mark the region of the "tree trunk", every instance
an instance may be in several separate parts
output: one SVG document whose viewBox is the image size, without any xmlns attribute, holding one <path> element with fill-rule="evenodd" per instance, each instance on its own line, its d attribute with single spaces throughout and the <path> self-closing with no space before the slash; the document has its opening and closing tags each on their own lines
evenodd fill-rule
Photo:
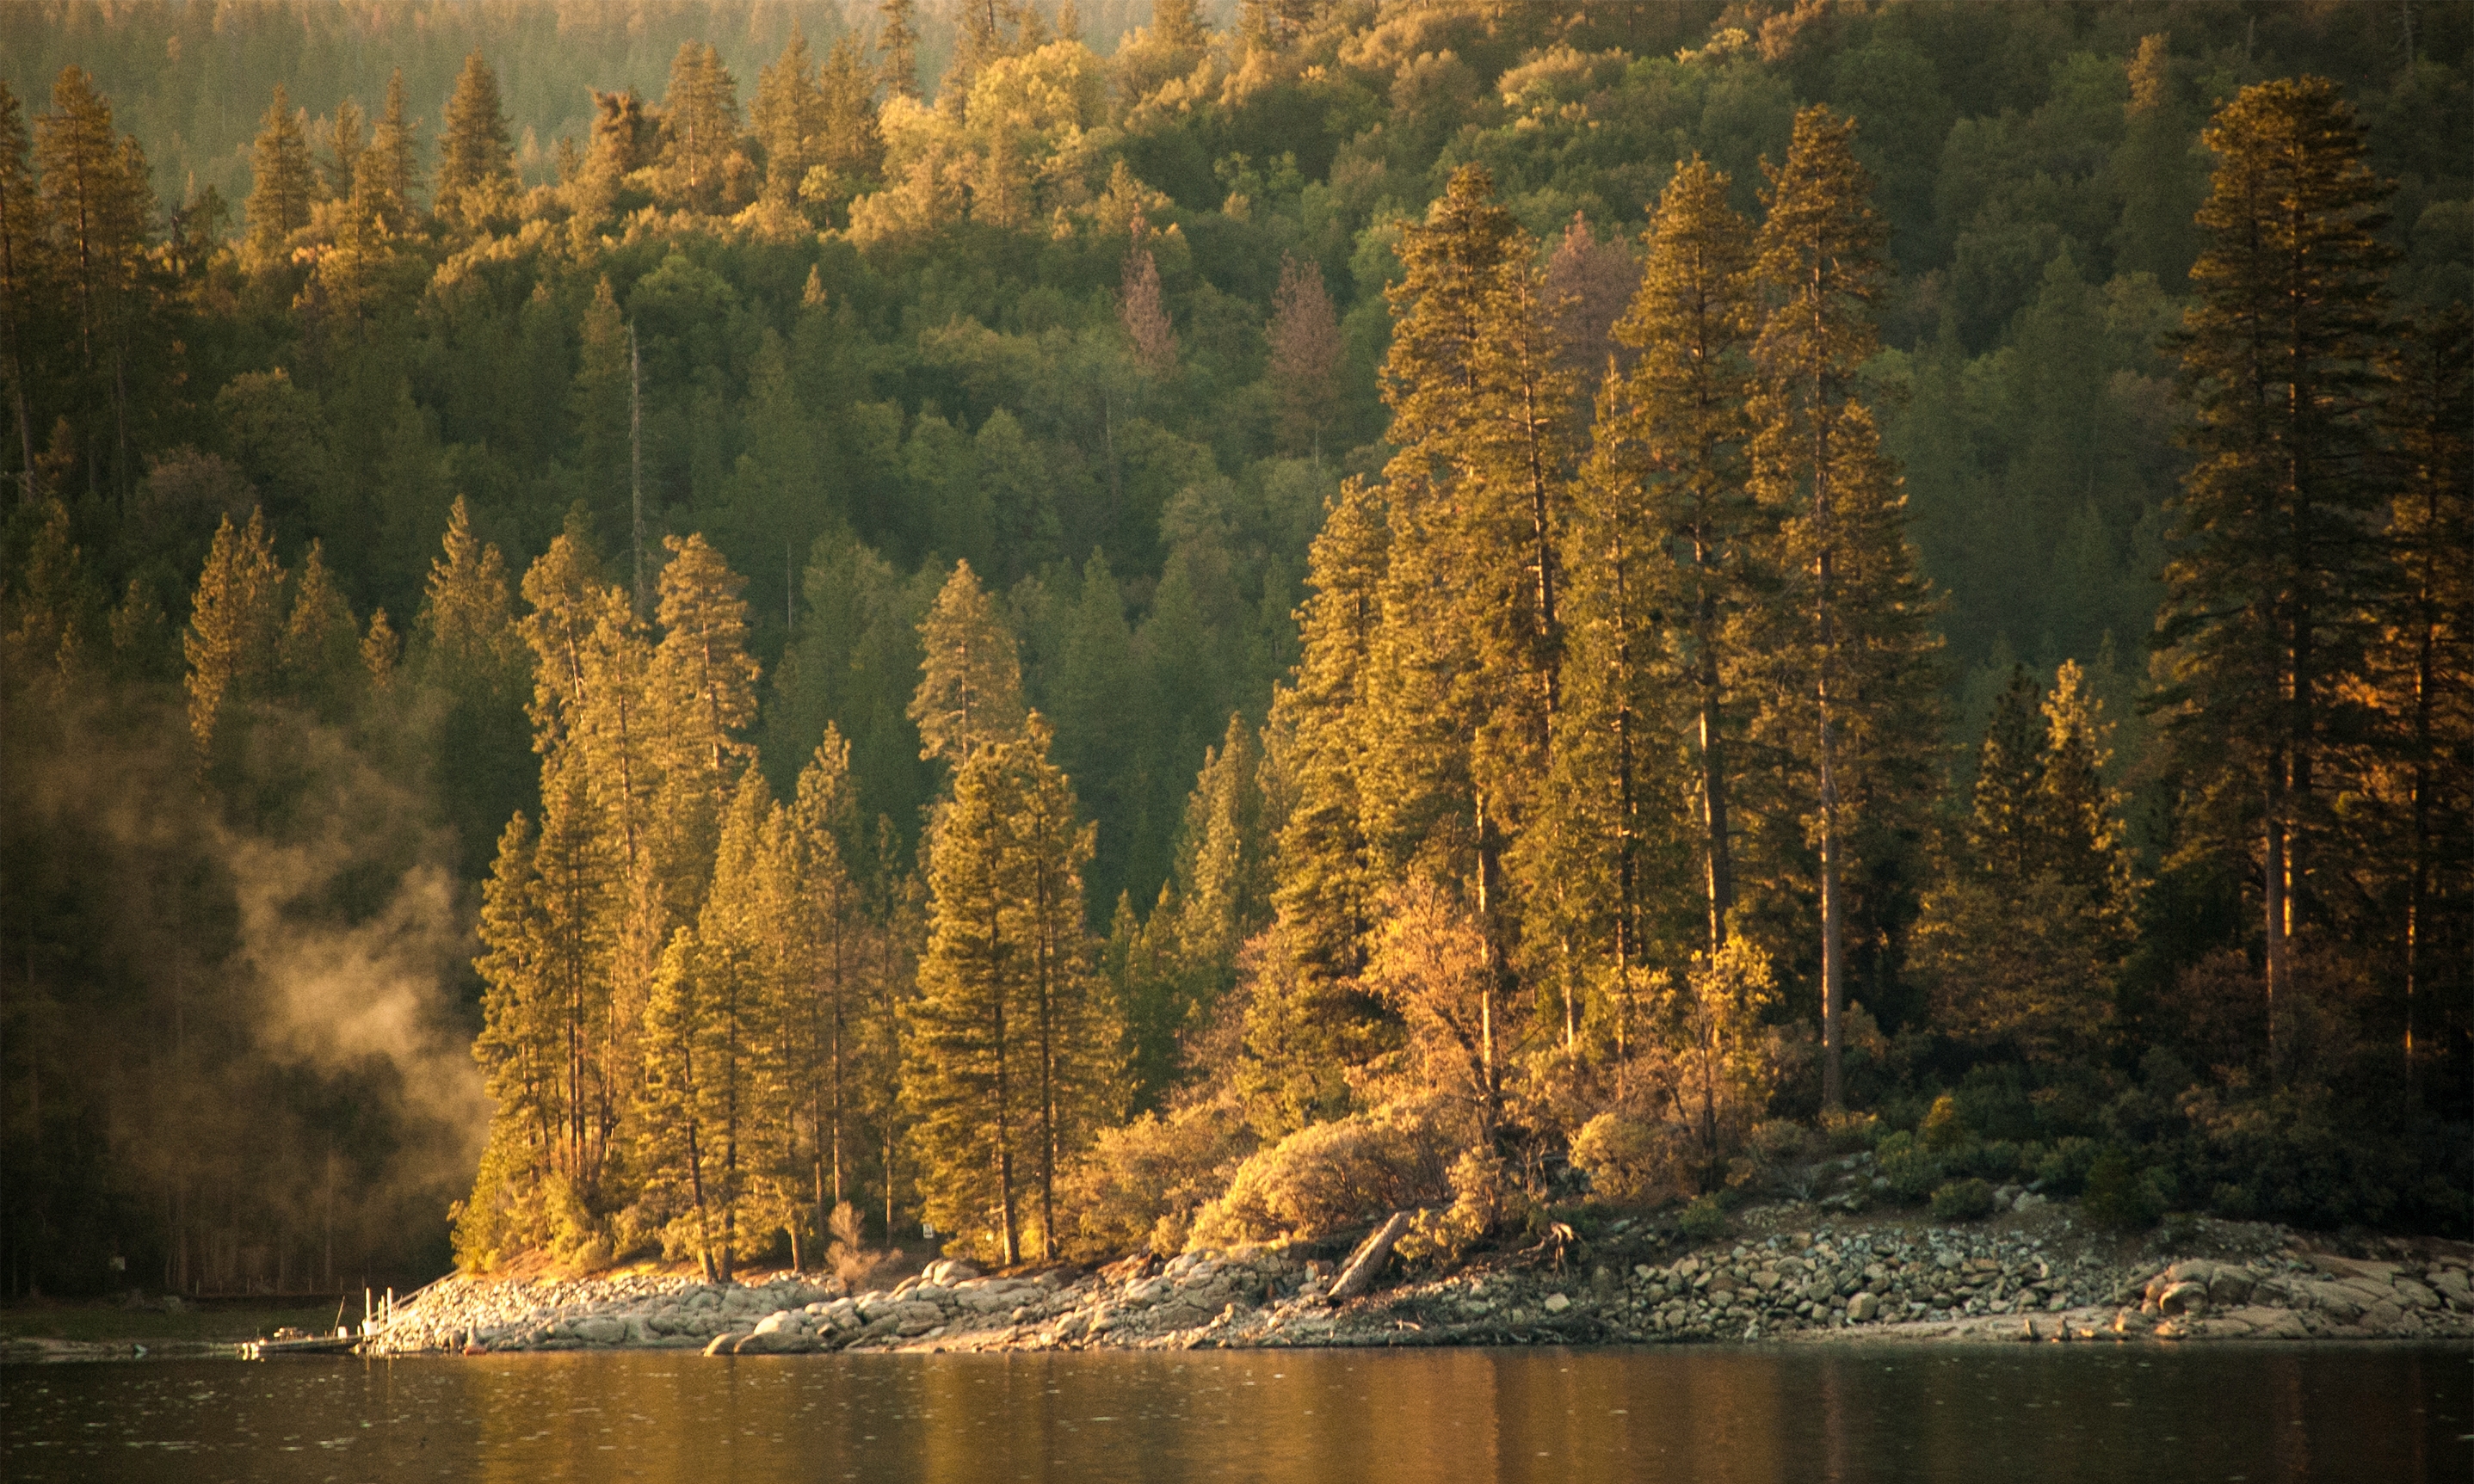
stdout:
<svg viewBox="0 0 2474 1484">
<path fill-rule="evenodd" d="M 992 922 L 990 933 L 992 964 L 989 990 L 992 1001 L 993 1049 L 996 1061 L 995 1109 L 1002 1261 L 1008 1268 L 1020 1261 L 1012 1141 L 1013 1124 L 1007 1025 L 1004 1001 L 1004 986 L 993 966 L 998 936 Z"/>
<path fill-rule="evenodd" d="M 1698 722 L 1703 769 L 1703 812 L 1710 951 L 1724 947 L 1728 935 L 1727 920 L 1733 906 L 1734 884 L 1729 831 L 1729 805 L 1723 749 L 1721 695 L 1714 643 L 1707 632 L 1710 626 L 1709 602 L 1703 599 L 1700 674 L 1702 696 Z"/>
<path fill-rule="evenodd" d="M 1476 877 L 1478 928 L 1484 948 L 1480 975 L 1480 1054 L 1483 1082 L 1481 1105 L 1484 1137 L 1490 1143 L 1495 1131 L 1499 1083 L 1494 1013 L 1498 982 L 1502 968 L 1492 910 L 1492 879 L 1495 866 L 1496 850 L 1490 840 L 1487 811 L 1482 794 L 1476 805 L 1477 865 Z"/>
</svg>

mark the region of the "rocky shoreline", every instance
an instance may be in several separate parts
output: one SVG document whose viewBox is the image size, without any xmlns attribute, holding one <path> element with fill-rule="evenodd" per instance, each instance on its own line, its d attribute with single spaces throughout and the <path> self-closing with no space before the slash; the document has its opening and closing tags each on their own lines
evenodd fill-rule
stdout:
<svg viewBox="0 0 2474 1484">
<path fill-rule="evenodd" d="M 1531 1249 L 1480 1256 L 1446 1273 L 1398 1275 L 1359 1297 L 1330 1298 L 1353 1263 L 1380 1254 L 1314 1243 L 1189 1253 L 1165 1262 L 1145 1254 L 1103 1268 L 989 1276 L 946 1259 L 885 1290 L 846 1295 L 834 1281 L 783 1273 L 761 1282 L 715 1285 L 659 1272 L 510 1281 L 457 1275 L 423 1291 L 367 1342 L 366 1352 L 390 1355 L 689 1349 L 715 1355 L 881 1352 L 1864 1341 L 2131 1341 L 2474 1339 L 2474 1246 L 2427 1238 L 2321 1243 L 2272 1226 L 2204 1221 L 2133 1246 L 2089 1230 L 2056 1206 L 1964 1226 L 1831 1215 L 1807 1208 L 1746 1212 L 1737 1234 L 1704 1245 L 1620 1221 L 1586 1244 L 1560 1231 Z"/>
</svg>

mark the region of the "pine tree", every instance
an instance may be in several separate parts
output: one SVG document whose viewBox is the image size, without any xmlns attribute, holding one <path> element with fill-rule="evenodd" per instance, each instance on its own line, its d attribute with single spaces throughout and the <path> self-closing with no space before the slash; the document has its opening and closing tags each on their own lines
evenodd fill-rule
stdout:
<svg viewBox="0 0 2474 1484">
<path fill-rule="evenodd" d="M 786 204 L 795 202 L 810 169 L 820 162 L 828 143 L 825 95 L 818 84 L 817 69 L 803 31 L 794 24 L 791 36 L 777 61 L 760 68 L 751 122 L 765 157 L 767 197 Z"/>
<path fill-rule="evenodd" d="M 537 922 L 535 962 L 553 1009 L 560 1098 L 559 1165 L 576 1193 L 589 1201 L 596 1196 L 633 1073 L 621 1059 L 612 1021 L 612 958 L 618 909 L 618 861 L 580 768 L 570 766 L 551 773 L 544 779 L 542 829 L 532 858 Z"/>
<path fill-rule="evenodd" d="M 1072 786 L 1048 758 L 1049 730 L 1034 713 L 1017 735 L 988 742 L 972 753 L 957 774 L 953 796 L 938 816 L 931 855 L 932 920 L 905 1062 L 905 1098 L 915 1117 L 928 1215 L 941 1228 L 965 1233 L 985 1229 L 1007 1265 L 1025 1256 L 1024 1227 L 1035 1216 L 1044 1257 L 1059 1251 L 1056 1176 L 1095 1130 L 1120 1110 L 1123 1030 L 1102 977 L 1093 972 L 1082 921 L 1080 870 L 1091 850 L 1092 827 L 1079 823 Z"/>
<path fill-rule="evenodd" d="M 2039 802 L 2044 789 L 2048 749 L 2039 722 L 2040 690 L 2024 666 L 2016 664 L 1998 700 L 1978 754 L 1972 810 L 1966 826 L 1966 846 L 1979 869 L 2022 882 L 2044 864 L 2043 820 Z"/>
<path fill-rule="evenodd" d="M 1096 551 L 1082 568 L 1079 597 L 1044 689 L 1057 727 L 1055 754 L 1096 817 L 1112 820 L 1135 817 L 1141 782 L 1134 737 L 1114 721 L 1140 691 L 1133 634 L 1128 623 L 1123 593 L 1104 556 Z M 1131 840 L 1103 835 L 1090 870 L 1096 900 L 1109 900 L 1121 894 L 1129 872 Z"/>
<path fill-rule="evenodd" d="M 933 903 L 928 951 L 919 968 L 919 997 L 910 1012 L 903 1079 L 905 1102 L 913 1118 L 927 1214 L 939 1229 L 960 1233 L 982 1231 L 993 1216 L 998 1253 L 1007 1266 L 1021 1259 L 1021 1183 L 1031 1151 L 1026 1145 L 1030 1091 L 1023 1049 L 1021 977 L 1022 946 L 1011 932 L 1007 828 L 1013 806 L 1005 774 L 1011 749 L 997 741 L 976 749 L 958 763 L 952 798 L 935 821 L 929 874 Z"/>
<path fill-rule="evenodd" d="M 518 180 L 497 78 L 478 48 L 468 56 L 446 108 L 441 135 L 436 197 L 439 210 L 458 212 L 467 223 L 476 222 L 496 208 L 497 198 L 515 190 Z"/>
<path fill-rule="evenodd" d="M 129 205 L 131 183 L 123 178 L 111 112 L 86 74 L 73 66 L 64 68 L 53 88 L 52 109 L 36 120 L 35 146 L 44 217 L 50 222 L 64 275 L 78 302 L 78 325 L 82 358 L 89 369 L 94 364 L 105 313 L 118 281 L 121 258 L 134 246 Z"/>
<path fill-rule="evenodd" d="M 2464 555 L 2474 544 L 2474 317 L 2460 303 L 2408 336 L 2390 415 L 2404 477 L 2389 505 L 2387 536 L 2397 572 L 2370 657 L 2382 754 L 2370 769 L 2372 791 L 2388 819 L 2377 899 L 2391 922 L 2404 1002 L 2402 1046 L 2409 1091 L 2414 1090 L 2430 1018 L 2463 984 L 2474 871 L 2474 565 Z"/>
<path fill-rule="evenodd" d="M 604 585 L 584 532 L 572 515 L 568 528 L 527 571 L 521 590 L 530 609 L 520 630 L 535 656 L 533 698 L 528 708 L 543 764 L 543 797 L 577 779 L 610 851 L 614 922 L 609 934 L 612 1038 L 625 1061 L 675 928 L 693 914 L 712 857 L 711 817 L 665 817 L 658 803 L 667 787 L 663 720 L 651 683 L 656 651 L 622 588 Z"/>
<path fill-rule="evenodd" d="M 788 922 L 783 980 L 788 1094 L 792 1105 L 803 1113 L 812 1135 L 810 1173 L 816 1233 L 827 1232 L 832 1210 L 846 1201 L 854 1185 L 858 1132 L 872 1109 L 862 1057 L 873 1010 L 864 983 L 871 925 L 844 852 L 857 830 L 848 768 L 849 747 L 832 725 L 799 777 L 795 797 L 784 813 L 779 879 L 788 898 L 781 907 Z"/>
<path fill-rule="evenodd" d="M 1136 919 L 1128 898 L 1121 893 L 1107 948 L 1108 976 L 1128 1021 L 1137 1101 L 1156 1108 L 1184 1068 L 1189 1041 L 1211 1024 L 1223 998 L 1236 987 L 1240 951 L 1270 918 L 1271 863 L 1261 783 L 1262 755 L 1242 717 L 1231 715 L 1220 745 L 1209 749 L 1185 805 L 1169 875 L 1147 921 Z"/>
<path fill-rule="evenodd" d="M 684 41 L 671 64 L 662 116 L 663 142 L 659 163 L 665 196 L 689 210 L 716 214 L 744 204 L 753 184 L 751 166 L 739 150 L 740 110 L 736 82 L 712 45 Z"/>
<path fill-rule="evenodd" d="M 916 0 L 879 0 L 876 46 L 884 87 L 889 97 L 919 98 L 916 9 Z"/>
<path fill-rule="evenodd" d="M 38 363 L 29 347 L 42 295 L 42 225 L 38 194 L 30 160 L 31 144 L 20 103 L 5 82 L 0 82 L 0 374 L 5 374 L 17 436 L 21 501 L 30 505 L 35 497 L 36 457 L 29 380 Z"/>
<path fill-rule="evenodd" d="M 740 595 L 744 583 L 699 536 L 664 539 L 670 560 L 662 570 L 658 617 L 664 633 L 645 680 L 645 720 L 661 782 L 650 816 L 663 885 L 671 905 L 685 913 L 699 899 L 722 809 L 755 754 L 743 735 L 756 717 L 757 662 L 746 652 L 746 607 Z"/>
<path fill-rule="evenodd" d="M 834 191 L 855 193 L 881 174 L 885 146 L 878 119 L 875 76 L 863 60 L 858 40 L 848 33 L 837 38 L 817 77 L 822 102 L 820 158 L 835 179 Z M 813 188 L 810 180 L 802 180 L 802 199 L 813 201 Z"/>
<path fill-rule="evenodd" d="M 289 610 L 278 645 L 278 673 L 290 699 L 305 704 L 324 720 L 339 724 L 349 717 L 364 674 L 359 656 L 360 632 L 349 606 L 325 562 L 322 543 L 313 540 L 293 584 Z"/>
<path fill-rule="evenodd" d="M 1502 974 L 1510 972 L 1513 926 L 1527 914 L 1551 910 L 1552 879 L 1510 880 L 1503 866 L 1533 821 L 1533 803 L 1550 771 L 1563 644 L 1559 563 L 1568 505 L 1571 392 L 1555 348 L 1533 243 L 1494 199 L 1484 168 L 1465 166 L 1422 224 L 1402 231 L 1403 281 L 1386 290 L 1395 320 L 1383 377 L 1396 453 L 1385 468 L 1392 532 L 1382 619 L 1370 654 L 1367 821 L 1377 852 L 1464 881 Z M 1577 1039 L 1581 1003 L 1569 978 L 1558 975 L 1564 1043 Z"/>
<path fill-rule="evenodd" d="M 460 494 L 452 504 L 440 556 L 433 558 L 414 631 L 415 659 L 422 687 L 445 705 L 435 762 L 442 776 L 459 780 L 447 804 L 448 814 L 469 840 L 482 837 L 492 822 L 519 808 L 535 807 L 534 787 L 518 761 L 528 752 L 525 706 L 531 691 L 531 658 L 517 622 L 503 558 L 495 545 L 481 541 L 472 530 L 468 504 Z M 550 825 L 546 802 L 542 804 L 544 828 Z"/>
<path fill-rule="evenodd" d="M 1640 286 L 1613 336 L 1634 357 L 1630 371 L 1609 376 L 1580 491 L 1572 539 L 1575 683 L 1590 700 L 1574 730 L 1591 731 L 1613 766 L 1614 892 L 1612 973 L 1620 985 L 1642 964 L 1648 862 L 1643 853 L 1660 809 L 1646 784 L 1663 757 L 1661 720 L 1679 723 L 1697 763 L 1692 779 L 1710 949 L 1723 945 L 1735 898 L 1732 805 L 1742 763 L 1732 754 L 1744 722 L 1743 616 L 1763 590 L 1763 519 L 1748 489 L 1750 343 L 1756 321 L 1750 227 L 1728 204 L 1729 179 L 1696 157 L 1681 165 L 1654 210 Z M 1689 697 L 1687 705 L 1661 704 L 1661 694 Z"/>
<path fill-rule="evenodd" d="M 2195 120 L 2177 101 L 2168 34 L 2145 35 L 2126 70 L 2130 95 L 2125 107 L 2125 135 L 2111 163 L 2122 196 L 2122 217 L 2111 236 L 2118 274 L 2150 273 L 2164 285 L 2181 284 L 2199 247 L 2192 214 L 2205 193 L 2205 179 L 2195 167 L 2191 146 Z"/>
<path fill-rule="evenodd" d="M 1300 610 L 1300 658 L 1291 682 L 1275 693 L 1267 736 L 1268 764 L 1290 800 L 1277 832 L 1273 900 L 1277 924 L 1248 1011 L 1242 1080 L 1259 1131 L 1273 1138 L 1334 1108 L 1341 1065 L 1364 1041 L 1375 1007 L 1350 988 L 1364 967 L 1365 942 L 1372 921 L 1377 873 L 1365 817 L 1368 710 L 1365 687 L 1379 621 L 1391 531 L 1377 488 L 1352 475 L 1334 497 L 1309 554 L 1308 595 Z"/>
<path fill-rule="evenodd" d="M 1260 785 L 1261 754 L 1241 716 L 1232 715 L 1218 749 L 1208 749 L 1186 806 L 1173 876 L 1180 900 L 1176 928 L 1177 950 L 1186 968 L 1197 1013 L 1206 1015 L 1214 999 L 1232 986 L 1237 950 L 1269 918 L 1269 886 Z"/>
<path fill-rule="evenodd" d="M 395 252 L 387 224 L 392 206 L 374 171 L 357 171 L 352 194 L 332 209 L 332 244 L 318 256 L 311 282 L 326 310 L 365 334 L 372 309 L 382 296 Z"/>
<path fill-rule="evenodd" d="M 1152 252 L 1139 243 L 1127 254 L 1121 275 L 1120 315 L 1137 363 L 1154 380 L 1169 377 L 1176 368 L 1177 341 L 1164 307 L 1159 275 Z"/>
<path fill-rule="evenodd" d="M 1084 925 L 1082 871 L 1091 856 L 1097 826 L 1082 822 L 1069 778 L 1048 759 L 1052 734 L 1044 720 L 1032 712 L 1012 761 L 1018 803 L 1007 829 L 1021 855 L 1015 867 L 1016 938 L 1028 956 L 1028 997 L 1036 1095 L 1034 1168 L 1043 1256 L 1053 1258 L 1060 1254 L 1057 1178 L 1095 1132 L 1122 1115 L 1123 1024 L 1103 979 L 1095 973 Z"/>
<path fill-rule="evenodd" d="M 1180 48 L 1201 47 L 1208 40 L 1208 32 L 1201 16 L 1198 0 L 1154 0 L 1152 10 L 1151 34 L 1156 39 L 1168 45 Z"/>
<path fill-rule="evenodd" d="M 358 190 L 358 164 L 369 146 L 368 120 L 355 99 L 348 98 L 339 103 L 324 135 L 327 157 L 321 168 L 325 197 L 338 201 L 351 201 Z"/>
<path fill-rule="evenodd" d="M 1302 451 L 1320 461 L 1322 437 L 1329 429 L 1340 392 L 1337 377 L 1343 349 L 1338 323 L 1318 264 L 1284 254 L 1266 334 L 1270 352 L 1266 370 L 1276 398 L 1282 445 L 1292 453 Z M 1191 0 L 1187 0 L 1187 18 L 1191 22 Z"/>
<path fill-rule="evenodd" d="M 460 493 L 451 505 L 441 555 L 432 561 L 418 628 L 428 661 L 470 671 L 494 686 L 521 676 L 523 660 L 503 558 L 495 544 L 482 542 L 473 532 L 467 501 Z"/>
<path fill-rule="evenodd" d="M 554 1018 L 548 997 L 534 876 L 534 838 L 530 822 L 519 811 L 502 829 L 490 875 L 483 885 L 478 933 L 484 951 L 473 963 L 482 981 L 482 1024 L 472 1047 L 493 1105 L 486 1147 L 472 1193 L 457 1215 L 458 1258 L 476 1265 L 494 1264 L 513 1248 L 540 1245 L 549 1233 L 538 1216 L 542 1183 L 549 1174 L 567 1113 L 559 1099 Z"/>
<path fill-rule="evenodd" d="M 10 677 L 43 677 L 52 701 L 65 701 L 69 684 L 77 679 L 91 615 L 83 553 L 73 538 L 69 507 L 57 496 L 48 496 L 29 515 L 38 517 L 20 564 L 0 603 L 0 658 L 8 661 Z"/>
<path fill-rule="evenodd" d="M 415 197 L 421 185 L 420 146 L 408 115 L 401 71 L 398 68 L 391 73 L 384 108 L 368 150 L 355 172 L 356 187 L 365 181 L 383 205 L 382 222 L 391 232 L 409 230 L 415 210 Z"/>
<path fill-rule="evenodd" d="M 2175 521 L 2158 636 L 2166 682 L 2156 698 L 2165 732 L 2197 802 L 2193 848 L 2226 849 L 2254 838 L 2273 1052 L 2277 1011 L 2290 987 L 2293 934 L 2321 913 L 2318 873 L 2339 882 L 2355 863 L 2318 855 L 2336 843 L 2333 806 L 2344 781 L 2325 772 L 2362 725 L 2362 682 L 2380 571 L 2372 517 L 2378 492 L 2371 463 L 2377 358 L 2385 349 L 2382 285 L 2392 251 L 2378 238 L 2390 187 L 2369 171 L 2362 127 L 2333 83 L 2310 77 L 2251 85 L 2220 108 L 2201 140 L 2219 156 L 2210 197 L 2198 219 L 2211 241 L 2191 273 L 2199 301 L 2185 317 L 2181 379 L 2196 417 L 2186 440 L 2196 458 L 2172 506 Z"/>
<path fill-rule="evenodd" d="M 980 747 L 1018 730 L 1024 712 L 1019 660 L 1014 641 L 967 562 L 961 562 L 946 581 L 920 631 L 923 643 L 922 679 L 907 713 L 920 731 L 922 758 L 939 758 L 958 771 Z"/>
<path fill-rule="evenodd" d="M 630 337 L 606 274 L 596 284 L 592 301 L 581 318 L 579 364 L 569 400 L 576 427 L 577 465 L 584 481 L 584 502 L 601 529 L 615 536 L 625 531 L 629 514 L 630 404 Z"/>
<path fill-rule="evenodd" d="M 626 177 L 652 164 L 658 151 L 660 125 L 657 113 L 630 88 L 607 93 L 594 89 L 591 94 L 595 109 L 584 172 L 613 193 Z"/>
<path fill-rule="evenodd" d="M 1911 963 L 1930 993 L 1937 1031 L 1962 1041 L 2003 1044 L 2035 1061 L 2089 1052 L 2109 1012 L 2117 973 L 2131 945 L 2134 881 L 2121 820 L 2122 799 L 2103 782 L 2109 729 L 2078 665 L 2066 661 L 2051 691 L 2042 696 L 2023 667 L 2015 671 L 1997 702 L 1979 752 L 1972 808 L 1942 877 L 1925 898 Z"/>
<path fill-rule="evenodd" d="M 644 1089 L 639 1125 L 648 1181 L 677 1212 L 668 1244 L 694 1248 L 713 1281 L 728 1282 L 746 1240 L 754 1236 L 768 1123 L 788 1112 L 763 1103 L 766 1028 L 779 1022 L 778 959 L 768 953 L 764 837 L 772 802 L 760 771 L 750 768 L 737 783 L 726 808 L 712 860 L 712 885 L 691 927 L 680 927 L 663 956 L 645 1013 Z"/>
<path fill-rule="evenodd" d="M 227 515 L 215 535 L 192 601 L 192 618 L 183 641 L 190 730 L 202 761 L 209 755 L 222 720 L 232 706 L 262 697 L 275 674 L 281 629 L 284 576 L 260 512 L 254 510 L 246 526 L 236 530 Z"/>
<path fill-rule="evenodd" d="M 1905 540 L 1904 497 L 1869 413 L 1849 395 L 1855 373 L 1879 342 L 1865 307 L 1880 289 L 1882 230 L 1869 204 L 1869 179 L 1851 149 L 1855 126 L 1817 106 L 1799 112 L 1788 158 L 1773 179 L 1768 216 L 1757 239 L 1756 274 L 1772 304 L 1754 347 L 1756 432 L 1751 448 L 1753 489 L 1782 526 L 1778 563 L 1784 581 L 1782 628 L 1772 648 L 1777 700 L 1759 721 L 1766 737 L 1808 770 L 1813 796 L 1805 833 L 1816 846 L 1821 922 L 1824 1106 L 1840 1108 L 1848 964 L 1848 892 L 1861 836 L 1883 849 L 1911 826 L 1929 780 L 1931 720 L 1929 599 Z"/>
<path fill-rule="evenodd" d="M 644 1014 L 643 1078 L 637 1089 L 632 1122 L 646 1202 L 658 1212 L 672 1213 L 663 1231 L 665 1256 L 691 1252 L 707 1283 L 725 1280 L 728 1260 L 716 1209 L 724 1193 L 715 1178 L 714 1132 L 708 1120 L 714 1074 L 704 993 L 707 975 L 692 928 L 681 927 L 662 950 Z"/>
<path fill-rule="evenodd" d="M 567 527 L 526 571 L 520 590 L 530 611 L 520 621 L 518 632 L 533 654 L 534 690 L 526 706 L 535 731 L 535 750 L 547 758 L 580 745 L 591 699 L 591 651 L 603 583 L 593 544 L 576 516 L 571 514 Z"/>
<path fill-rule="evenodd" d="M 51 110 L 37 118 L 34 139 L 44 216 L 51 226 L 52 258 L 75 306 L 79 364 L 89 403 L 106 403 L 112 411 L 114 481 L 123 491 L 134 480 L 134 454 L 130 443 L 130 373 L 147 268 L 146 246 L 155 207 L 148 166 L 135 139 L 117 134 L 109 106 L 83 70 L 69 65 L 54 84 Z"/>
</svg>

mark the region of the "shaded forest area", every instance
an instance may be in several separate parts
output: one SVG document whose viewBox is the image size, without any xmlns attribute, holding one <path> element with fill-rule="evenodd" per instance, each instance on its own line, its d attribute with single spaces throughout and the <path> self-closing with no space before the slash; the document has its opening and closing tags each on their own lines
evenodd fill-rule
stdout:
<svg viewBox="0 0 2474 1484">
<path fill-rule="evenodd" d="M 2474 113 L 2463 11 L 2402 6 L 1517 5 L 1249 0 L 1217 30 L 1190 0 L 1067 12 L 880 7 L 20 7 L 8 12 L 0 163 L 8 439 L 8 791 L 4 1270 L 10 1292 L 346 1281 L 442 1263 L 451 1198 L 459 1257 L 803 1255 L 926 1219 L 999 1257 L 1327 1230 L 1382 1204 L 1431 1207 L 1412 1251 L 1451 1251 L 1587 1200 L 1732 1202 L 1813 1141 L 1880 1146 L 1904 1198 L 1986 1177 L 2096 1189 L 2124 1221 L 2173 1209 L 2462 1228 L 2467 1046 L 2463 328 L 2441 309 L 2474 295 Z M 2241 457 L 2287 438 L 2225 400 L 2242 282 L 2226 183 L 2247 142 L 2297 136 L 2337 175 L 2316 215 L 2347 255 L 2306 354 L 2330 411 L 2287 494 Z"/>
</svg>

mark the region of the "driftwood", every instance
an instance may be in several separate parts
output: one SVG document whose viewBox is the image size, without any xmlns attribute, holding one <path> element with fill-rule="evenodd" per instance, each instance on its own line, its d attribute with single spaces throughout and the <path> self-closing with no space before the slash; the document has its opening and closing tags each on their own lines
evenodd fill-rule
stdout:
<svg viewBox="0 0 2474 1484">
<path fill-rule="evenodd" d="M 1328 1297 L 1330 1302 L 1337 1303 L 1357 1297 L 1369 1289 L 1390 1257 L 1395 1244 L 1409 1230 L 1411 1217 L 1408 1211 L 1395 1211 L 1354 1254 L 1334 1283 Z"/>
</svg>

